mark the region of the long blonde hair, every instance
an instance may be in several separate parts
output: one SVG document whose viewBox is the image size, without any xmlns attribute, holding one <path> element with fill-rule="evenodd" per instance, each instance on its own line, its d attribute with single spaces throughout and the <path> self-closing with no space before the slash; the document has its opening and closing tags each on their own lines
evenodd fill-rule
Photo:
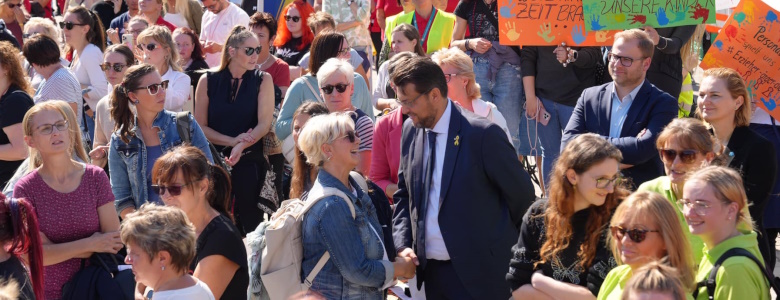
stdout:
<svg viewBox="0 0 780 300">
<path fill-rule="evenodd" d="M 184 72 L 178 62 L 179 58 L 178 49 L 172 37 L 171 31 L 167 27 L 158 25 L 152 25 L 143 30 L 138 36 L 137 41 L 142 41 L 148 38 L 150 38 L 157 42 L 162 47 L 168 49 L 168 55 L 166 55 L 166 64 L 172 69 L 179 72 Z"/>
<path fill-rule="evenodd" d="M 612 226 L 619 226 L 627 220 L 637 219 L 643 216 L 656 225 L 658 232 L 662 238 L 666 249 L 665 257 L 668 265 L 677 269 L 681 279 L 687 290 L 692 290 L 695 279 L 693 256 L 690 244 L 683 232 L 682 225 L 675 209 L 669 201 L 659 194 L 652 192 L 643 191 L 633 193 L 620 204 L 615 212 L 610 224 Z M 613 235 L 608 235 L 608 243 L 617 262 L 622 264 L 618 242 Z"/>
<path fill-rule="evenodd" d="M 72 156 L 76 156 L 86 163 L 90 162 L 89 158 L 84 148 L 78 121 L 76 116 L 69 104 L 67 102 L 59 100 L 53 100 L 36 104 L 28 110 L 23 119 L 23 128 L 25 136 L 32 136 L 34 129 L 33 118 L 39 113 L 43 111 L 55 111 L 61 114 L 68 123 L 68 131 L 70 138 L 71 147 L 69 151 Z M 36 149 L 29 147 L 30 167 L 30 171 L 40 167 L 43 163 L 40 153 Z"/>
</svg>

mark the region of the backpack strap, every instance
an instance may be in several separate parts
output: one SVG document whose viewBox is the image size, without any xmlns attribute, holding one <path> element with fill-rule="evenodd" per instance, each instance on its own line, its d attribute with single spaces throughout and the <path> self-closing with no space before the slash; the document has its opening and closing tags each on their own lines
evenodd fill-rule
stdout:
<svg viewBox="0 0 780 300">
<path fill-rule="evenodd" d="M 324 103 L 324 101 L 320 96 L 320 95 L 317 89 L 314 88 L 306 78 L 302 78 L 302 81 L 307 85 L 310 90 L 314 95 L 317 101 L 321 103 Z"/>
<path fill-rule="evenodd" d="M 369 191 L 367 182 L 365 178 L 359 173 L 354 171 L 350 171 L 350 177 L 357 182 L 361 189 L 366 193 Z"/>
<path fill-rule="evenodd" d="M 693 298 L 696 299 L 698 295 L 699 288 L 706 287 L 709 300 L 714 300 L 716 285 L 716 279 L 718 271 L 722 264 L 729 258 L 737 256 L 746 257 L 753 261 L 761 270 L 765 277 L 768 281 L 771 289 L 775 290 L 776 293 L 780 290 L 773 274 L 766 269 L 763 263 L 750 252 L 743 248 L 731 248 L 718 258 L 714 264 L 707 279 L 697 283 L 696 288 L 693 293 Z"/>
<path fill-rule="evenodd" d="M 185 143 L 191 143 L 190 128 L 191 127 L 190 120 L 190 112 L 184 111 L 182 112 L 176 112 L 176 121 L 177 131 L 181 139 Z"/>
</svg>

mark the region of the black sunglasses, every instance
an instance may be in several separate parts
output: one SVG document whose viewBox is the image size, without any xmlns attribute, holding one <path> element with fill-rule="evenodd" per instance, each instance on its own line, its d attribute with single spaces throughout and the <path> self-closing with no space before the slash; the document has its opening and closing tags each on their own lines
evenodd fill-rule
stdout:
<svg viewBox="0 0 780 300">
<path fill-rule="evenodd" d="M 143 51 L 145 47 L 147 51 L 153 51 L 156 49 L 157 45 L 152 43 L 149 44 L 145 44 L 147 45 L 142 44 L 138 44 L 137 47 L 141 50 Z"/>
<path fill-rule="evenodd" d="M 682 150 L 664 149 L 660 149 L 659 152 L 663 160 L 667 162 L 673 162 L 677 156 L 679 157 L 681 162 L 688 164 L 695 162 L 696 154 L 700 151 L 692 150 Z"/>
<path fill-rule="evenodd" d="M 355 131 L 347 131 L 345 135 L 338 138 L 346 138 L 350 143 L 354 143 L 356 140 L 356 135 Z"/>
<path fill-rule="evenodd" d="M 340 84 L 332 85 L 328 85 L 321 87 L 322 91 L 326 94 L 329 95 L 333 93 L 334 87 L 336 91 L 340 93 L 344 93 L 349 85 L 347 82 L 347 84 L 339 83 Z"/>
<path fill-rule="evenodd" d="M 165 194 L 166 190 L 171 196 L 177 196 L 181 195 L 182 191 L 182 188 L 190 184 L 191 183 L 186 183 L 186 184 L 178 186 L 174 185 L 169 186 L 155 185 L 151 185 L 151 190 L 155 193 L 161 196 Z"/>
<path fill-rule="evenodd" d="M 20 4 L 14 4 L 10 3 L 8 4 L 7 4 L 9 8 L 13 9 L 13 8 L 17 7 L 21 7 L 22 6 L 21 2 Z"/>
<path fill-rule="evenodd" d="M 135 90 L 143 89 L 147 89 L 150 95 L 155 95 L 161 91 L 159 90 L 166 90 L 168 87 L 169 80 L 165 80 L 160 83 L 155 84 L 151 84 L 145 87 L 140 87 Z"/>
<path fill-rule="evenodd" d="M 87 24 L 83 24 L 75 23 L 67 21 L 68 22 L 61 22 L 59 23 L 59 27 L 62 29 L 72 30 L 74 26 L 84 26 Z"/>
<path fill-rule="evenodd" d="M 245 54 L 248 56 L 250 56 L 256 53 L 259 55 L 263 47 L 259 46 L 254 48 L 250 47 L 245 47 Z"/>
<path fill-rule="evenodd" d="M 658 230 L 652 230 L 636 229 L 638 228 L 632 229 L 626 229 L 619 226 L 611 226 L 610 228 L 613 236 L 620 241 L 627 233 L 629 238 L 629 239 L 635 243 L 640 243 L 644 241 L 647 237 L 647 233 L 652 232 L 661 232 Z"/>
<path fill-rule="evenodd" d="M 122 70 L 128 65 L 119 63 L 114 63 L 113 65 L 109 63 L 105 63 L 100 65 L 99 65 L 102 70 L 105 71 L 112 69 L 116 72 L 122 72 Z"/>
<path fill-rule="evenodd" d="M 284 17 L 287 22 L 288 20 L 288 22 L 292 20 L 292 22 L 296 22 L 296 23 L 300 21 L 301 17 L 297 16 L 286 16 Z"/>
</svg>

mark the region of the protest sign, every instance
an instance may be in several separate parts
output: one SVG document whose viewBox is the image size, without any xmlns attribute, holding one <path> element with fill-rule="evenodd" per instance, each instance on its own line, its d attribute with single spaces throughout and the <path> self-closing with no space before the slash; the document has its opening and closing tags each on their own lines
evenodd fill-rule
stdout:
<svg viewBox="0 0 780 300">
<path fill-rule="evenodd" d="M 780 119 L 780 63 L 780 22 L 778 18 L 779 12 L 758 0 L 742 0 L 727 21 L 716 39 L 702 61 L 701 66 L 704 69 L 719 67 L 729 67 L 740 73 L 748 86 L 748 92 L 755 103 L 775 118 Z"/>
<path fill-rule="evenodd" d="M 591 31 L 586 29 L 583 16 L 583 7 L 582 0 L 498 0 L 499 12 L 500 42 L 504 45 L 531 45 L 535 46 L 558 45 L 564 42 L 570 46 L 591 46 L 612 45 L 612 41 L 615 31 Z"/>
<path fill-rule="evenodd" d="M 583 0 L 584 16 L 587 30 L 629 29 L 650 26 L 655 28 L 702 24 L 715 23 L 715 10 L 716 4 L 715 0 Z"/>
</svg>

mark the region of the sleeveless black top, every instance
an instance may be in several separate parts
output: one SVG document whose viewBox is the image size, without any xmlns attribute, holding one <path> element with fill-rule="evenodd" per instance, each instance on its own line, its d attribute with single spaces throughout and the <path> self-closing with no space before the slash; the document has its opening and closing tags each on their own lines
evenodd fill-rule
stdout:
<svg viewBox="0 0 780 300">
<path fill-rule="evenodd" d="M 257 70 L 247 71 L 243 74 L 241 84 L 237 87 L 228 68 L 218 72 L 207 72 L 209 106 L 208 104 L 208 124 L 210 128 L 222 134 L 233 137 L 245 132 L 258 125 L 258 103 L 257 99 L 264 72 Z M 263 143 L 258 142 L 244 150 L 261 151 Z M 230 147 L 214 145 L 223 155 Z"/>
</svg>

